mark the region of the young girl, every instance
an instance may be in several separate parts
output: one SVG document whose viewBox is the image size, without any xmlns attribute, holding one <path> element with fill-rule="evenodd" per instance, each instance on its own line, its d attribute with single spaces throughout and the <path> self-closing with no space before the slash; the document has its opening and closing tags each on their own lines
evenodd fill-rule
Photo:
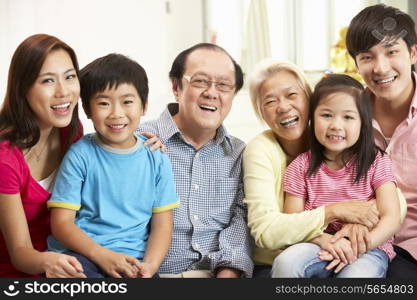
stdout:
<svg viewBox="0 0 417 300">
<path fill-rule="evenodd" d="M 0 277 L 28 277 L 43 274 L 48 277 L 85 277 L 81 265 L 74 257 L 47 251 L 47 237 L 50 233 L 49 212 L 46 205 L 55 173 L 66 151 L 71 144 L 82 136 L 82 129 L 78 118 L 77 105 L 80 89 L 78 78 L 78 63 L 73 49 L 55 37 L 43 34 L 31 36 L 22 42 L 15 51 L 10 66 L 6 93 L 0 115 Z"/>
<path fill-rule="evenodd" d="M 375 199 L 380 216 L 379 222 L 370 232 L 370 242 L 366 253 L 359 257 L 355 257 L 349 240 L 342 238 L 334 242 L 331 234 L 341 229 L 341 222 L 330 223 L 325 233 L 307 243 L 296 244 L 286 249 L 274 260 L 272 277 L 384 277 L 390 260 L 395 256 L 392 245 L 392 236 L 400 229 L 400 211 L 390 158 L 375 146 L 372 131 L 370 99 L 361 84 L 354 79 L 346 75 L 333 74 L 321 80 L 317 85 L 310 102 L 311 136 L 311 150 L 298 156 L 288 167 L 284 181 L 284 189 L 286 193 L 284 212 L 295 213 L 316 208 L 330 203 L 360 199 Z M 334 261 L 329 263 L 318 256 L 320 249 L 328 251 L 324 253 Z"/>
</svg>

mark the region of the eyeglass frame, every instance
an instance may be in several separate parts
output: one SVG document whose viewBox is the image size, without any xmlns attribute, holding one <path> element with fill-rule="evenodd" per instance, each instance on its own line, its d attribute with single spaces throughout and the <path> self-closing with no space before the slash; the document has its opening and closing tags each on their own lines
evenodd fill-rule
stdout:
<svg viewBox="0 0 417 300">
<path fill-rule="evenodd" d="M 206 90 L 209 89 L 214 83 L 216 90 L 221 92 L 228 93 L 234 91 L 236 88 L 236 84 L 230 84 L 222 82 L 220 82 L 212 80 L 204 80 L 209 84 L 205 87 L 198 87 L 193 85 L 192 82 L 192 78 L 197 75 L 199 75 L 200 74 L 195 74 L 191 76 L 187 75 L 183 75 L 183 78 L 192 86 L 196 88 L 198 88 Z M 222 84 L 227 87 L 231 89 L 229 90 L 223 90 L 219 89 L 219 84 Z M 204 76 L 206 75 L 202 75 L 200 76 Z"/>
</svg>

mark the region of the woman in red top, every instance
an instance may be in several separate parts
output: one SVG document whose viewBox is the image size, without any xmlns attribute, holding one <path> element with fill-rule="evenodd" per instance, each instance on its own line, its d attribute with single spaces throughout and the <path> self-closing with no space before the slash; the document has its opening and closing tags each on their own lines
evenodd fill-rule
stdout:
<svg viewBox="0 0 417 300">
<path fill-rule="evenodd" d="M 78 78 L 78 62 L 73 49 L 55 37 L 43 34 L 38 34 L 29 37 L 20 44 L 13 55 L 9 71 L 7 89 L 0 116 L 0 277 L 29 277 L 43 274 L 47 277 L 85 277 L 81 265 L 74 257 L 47 251 L 47 237 L 50 233 L 49 218 L 46 202 L 49 198 L 55 171 L 59 166 L 64 154 L 71 144 L 82 136 L 82 128 L 78 116 L 78 109 L 77 105 L 80 89 Z"/>
</svg>

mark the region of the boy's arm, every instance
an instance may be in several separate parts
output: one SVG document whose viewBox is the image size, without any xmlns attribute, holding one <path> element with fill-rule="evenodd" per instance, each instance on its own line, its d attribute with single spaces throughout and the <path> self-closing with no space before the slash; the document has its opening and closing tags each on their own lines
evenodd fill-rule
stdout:
<svg viewBox="0 0 417 300">
<path fill-rule="evenodd" d="M 153 213 L 151 220 L 151 225 L 150 234 L 147 246 L 143 260 L 143 263 L 140 263 L 139 270 L 139 277 L 148 278 L 152 277 L 157 271 L 167 253 L 170 246 L 172 234 L 173 222 L 172 210 L 168 210 L 163 212 Z"/>
<path fill-rule="evenodd" d="M 76 211 L 74 210 L 62 208 L 51 208 L 51 230 L 54 237 L 67 247 L 67 248 L 84 256 L 98 265 L 109 275 L 116 278 L 121 278 L 122 276 L 133 277 L 135 276 L 135 268 L 139 263 L 135 258 L 106 249 L 95 242 L 82 231 L 74 222 Z"/>
</svg>

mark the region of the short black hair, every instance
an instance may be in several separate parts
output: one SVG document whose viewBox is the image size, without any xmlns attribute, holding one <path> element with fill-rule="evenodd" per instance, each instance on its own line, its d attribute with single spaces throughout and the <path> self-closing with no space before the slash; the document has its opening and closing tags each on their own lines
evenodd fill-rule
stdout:
<svg viewBox="0 0 417 300">
<path fill-rule="evenodd" d="M 352 20 L 348 28 L 346 39 L 346 45 L 349 53 L 355 61 L 356 56 L 361 53 L 366 52 L 371 48 L 384 40 L 389 41 L 394 41 L 402 38 L 408 46 L 409 52 L 413 45 L 417 43 L 417 38 L 415 28 L 415 24 L 413 20 L 409 15 L 394 7 L 379 4 L 377 5 L 367 7 L 357 14 Z"/>
<path fill-rule="evenodd" d="M 214 44 L 208 43 L 199 43 L 181 52 L 174 60 L 171 69 L 169 73 L 169 79 L 177 81 L 179 87 L 182 88 L 182 84 L 181 80 L 184 74 L 186 61 L 188 56 L 193 52 L 199 49 L 205 49 L 224 52 L 231 60 L 234 66 L 235 72 L 235 94 L 242 88 L 244 82 L 242 69 L 239 65 L 231 56 L 226 50 L 219 46 Z"/>
<path fill-rule="evenodd" d="M 111 89 L 116 88 L 122 83 L 132 84 L 136 89 L 140 97 L 143 108 L 146 108 L 147 104 L 149 91 L 147 74 L 146 73 L 142 66 L 135 61 L 121 54 L 112 53 L 93 61 L 80 70 L 80 81 L 81 89 L 80 94 L 84 110 L 88 116 L 90 109 L 90 102 L 92 98 L 96 93 L 104 91 L 107 88 Z"/>
<path fill-rule="evenodd" d="M 356 143 L 342 152 L 342 160 L 345 165 L 354 156 L 356 166 L 355 170 L 356 174 L 354 182 L 358 182 L 361 178 L 365 177 L 370 167 L 375 160 L 377 151 L 382 151 L 375 145 L 373 133 L 372 118 L 372 112 L 370 96 L 369 92 L 365 90 L 361 83 L 348 75 L 340 74 L 331 74 L 319 81 L 316 86 L 310 100 L 310 110 L 309 110 L 311 125 L 309 129 L 310 139 L 311 159 L 308 171 L 309 176 L 313 175 L 324 161 L 329 160 L 325 157 L 324 150 L 324 146 L 317 140 L 314 129 L 315 125 L 314 115 L 315 111 L 321 100 L 334 93 L 344 93 L 353 97 L 359 113 L 361 121 L 360 135 Z"/>
</svg>

